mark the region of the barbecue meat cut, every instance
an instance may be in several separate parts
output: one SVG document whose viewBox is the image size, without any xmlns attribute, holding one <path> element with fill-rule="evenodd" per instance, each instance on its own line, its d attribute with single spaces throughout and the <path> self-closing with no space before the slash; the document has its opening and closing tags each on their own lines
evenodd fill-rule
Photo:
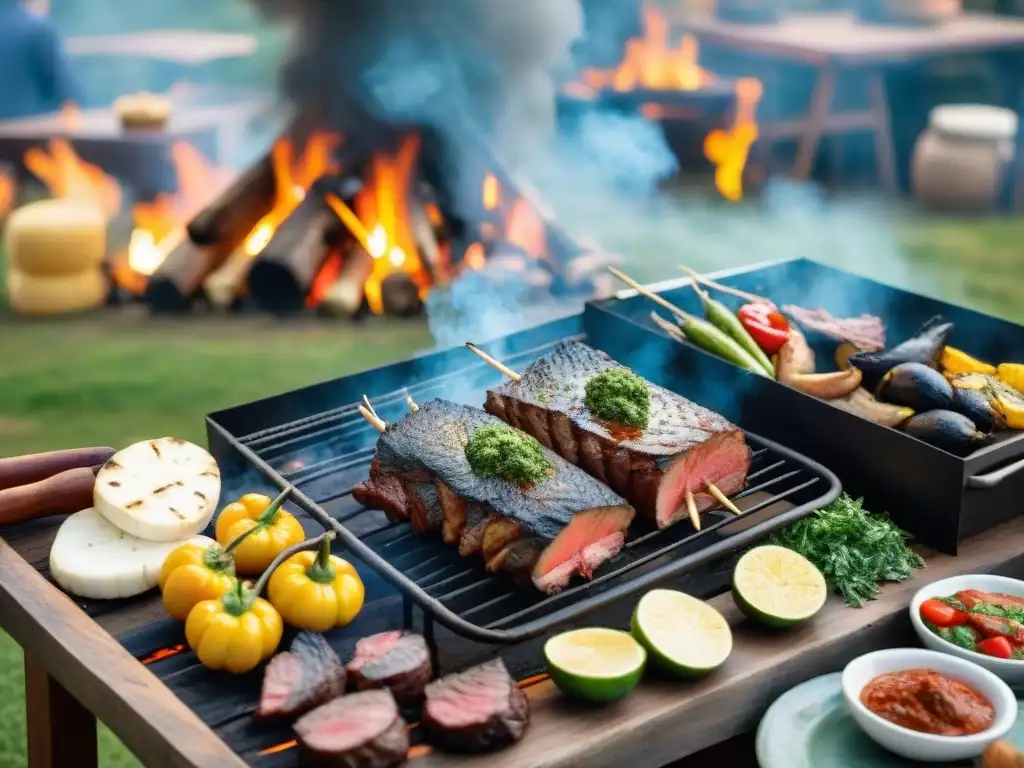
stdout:
<svg viewBox="0 0 1024 768">
<path fill-rule="evenodd" d="M 518 741 L 523 735 L 529 723 L 530 710 L 528 697 L 512 678 L 501 660 L 496 659 L 460 673 L 447 676 L 428 685 L 422 720 L 429 741 L 444 749 L 461 752 L 486 752 L 500 749 Z"/>
<path fill-rule="evenodd" d="M 584 404 L 586 383 L 590 378 L 610 369 L 623 368 L 603 353 L 579 342 L 560 342 L 551 353 L 531 364 L 517 381 L 508 381 L 486 394 L 485 410 L 510 424 L 531 434 L 542 444 L 605 483 L 628 500 L 641 515 L 654 519 L 660 529 L 687 517 L 685 502 L 687 492 L 693 492 L 698 511 L 710 510 L 719 504 L 707 491 L 706 482 L 714 483 L 727 497 L 744 489 L 752 457 L 743 432 L 719 415 L 701 407 L 676 394 L 648 382 L 651 398 L 649 426 L 642 430 L 604 422 L 593 418 Z"/>
<path fill-rule="evenodd" d="M 403 631 L 389 631 L 363 638 L 356 643 L 353 658 L 347 666 L 348 679 L 355 690 L 366 690 L 382 688 L 390 689 L 399 704 L 411 704 L 419 701 L 432 676 L 432 667 L 429 649 L 424 638 L 420 635 Z"/>
<path fill-rule="evenodd" d="M 303 631 L 293 641 L 289 651 L 277 654 L 268 664 L 265 671 L 259 705 L 256 714 L 257 718 L 296 717 L 344 693 L 346 682 L 346 671 L 339 658 L 321 635 Z"/>
<path fill-rule="evenodd" d="M 390 768 L 400 765 L 406 761 L 410 744 L 408 729 L 400 714 L 396 701 L 389 690 L 375 690 L 341 696 L 304 715 L 294 725 L 297 741 L 302 751 L 303 763 L 314 766 L 337 766 L 345 768 Z"/>
<path fill-rule="evenodd" d="M 545 448 L 544 454 L 554 469 L 547 477 L 531 485 L 521 485 L 496 476 L 482 478 L 472 472 L 464 451 L 471 434 L 480 427 L 502 423 L 480 409 L 434 399 L 387 428 L 378 440 L 369 479 L 354 488 L 353 496 L 366 507 L 384 510 L 394 522 L 408 520 L 418 532 L 439 532 L 447 542 L 457 543 L 461 555 L 486 554 L 489 571 L 503 570 L 517 580 L 531 582 L 544 593 L 562 590 L 575 573 L 590 577 L 594 569 L 620 551 L 634 512 L 626 501 L 592 477 Z M 436 493 L 424 491 L 431 484 Z"/>
</svg>

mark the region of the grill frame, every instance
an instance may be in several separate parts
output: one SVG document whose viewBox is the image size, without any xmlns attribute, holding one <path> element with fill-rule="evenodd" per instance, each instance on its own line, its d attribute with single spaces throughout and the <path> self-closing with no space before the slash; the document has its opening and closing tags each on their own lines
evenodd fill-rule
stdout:
<svg viewBox="0 0 1024 768">
<path fill-rule="evenodd" d="M 480 590 L 487 595 L 481 558 L 461 558 L 435 534 L 415 535 L 406 523 L 383 525 L 360 532 L 360 523 L 370 525 L 377 512 L 365 512 L 351 499 L 352 508 L 332 513 L 326 508 L 347 503 L 354 482 L 337 484 L 336 491 L 313 492 L 312 486 L 320 481 L 329 488 L 333 477 L 352 474 L 363 480 L 377 436 L 355 410 L 364 389 L 382 418 L 399 418 L 407 392 L 420 402 L 432 399 L 426 392 L 441 389 L 433 395 L 482 405 L 487 384 L 476 386 L 484 378 L 500 380 L 500 376 L 463 348 L 455 348 L 207 416 L 209 443 L 219 462 L 235 461 L 241 475 L 253 470 L 279 489 L 292 485 L 291 503 L 322 527 L 337 532 L 337 544 L 379 575 L 403 596 L 405 625 L 412 626 L 412 605 L 421 609 L 427 641 L 432 640 L 434 620 L 472 641 L 504 646 L 530 640 L 664 581 L 710 567 L 776 530 L 797 520 L 835 499 L 842 490 L 838 478 L 828 469 L 776 443 L 749 433 L 748 438 L 758 457 L 776 457 L 760 473 L 769 473 L 767 479 L 733 498 L 754 498 L 759 489 L 806 475 L 807 481 L 754 503 L 750 515 L 759 514 L 792 495 L 800 500 L 795 506 L 731 533 L 749 519 L 725 517 L 686 537 L 687 522 L 637 540 L 632 532 L 624 552 L 598 570 L 594 580 L 546 597 L 504 585 L 502 577 L 490 576 L 499 597 L 460 609 L 446 603 Z M 583 338 L 583 315 L 575 315 L 481 346 L 514 367 L 540 356 L 555 343 L 569 337 Z M 290 474 L 272 461 L 306 450 L 310 440 L 330 440 L 332 433 L 356 436 L 341 438 L 346 446 L 329 460 L 305 466 Z M 437 560 L 465 565 L 466 584 L 450 576 L 425 584 L 437 572 L 415 577 L 412 572 Z M 324 388 L 333 389 L 346 405 L 319 414 L 301 404 L 304 399 L 319 404 L 330 398 Z M 531 603 L 491 621 L 485 621 L 487 610 L 505 601 Z M 412 540 L 414 549 L 389 558 L 382 550 L 404 540 Z M 268 426 L 240 435 L 232 433 L 231 423 L 262 423 Z M 425 551 L 427 557 L 397 568 L 393 560 Z M 465 387 L 464 398 L 453 397 L 450 391 L 457 381 Z M 448 582 L 453 590 L 446 595 L 431 594 L 431 590 Z M 276 425 L 274 412 L 292 415 Z M 404 381 L 406 386 L 388 389 L 387 382 Z M 371 541 L 374 536 L 389 536 L 385 542 Z M 760 474 L 754 464 L 750 477 Z"/>
</svg>

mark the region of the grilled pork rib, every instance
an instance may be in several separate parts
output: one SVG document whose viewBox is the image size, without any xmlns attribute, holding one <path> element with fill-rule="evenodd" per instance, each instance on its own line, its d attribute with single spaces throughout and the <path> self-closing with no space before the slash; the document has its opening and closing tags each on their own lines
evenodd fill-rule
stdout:
<svg viewBox="0 0 1024 768">
<path fill-rule="evenodd" d="M 448 543 L 457 544 L 461 555 L 483 554 L 489 570 L 507 572 L 518 580 L 531 581 L 544 593 L 561 590 L 577 572 L 589 577 L 596 567 L 619 552 L 635 512 L 619 495 L 547 449 L 543 452 L 554 468 L 551 475 L 528 487 L 496 477 L 479 477 L 472 472 L 464 449 L 474 429 L 501 422 L 479 409 L 434 399 L 392 425 L 379 437 L 369 479 L 354 488 L 353 496 L 366 507 L 384 510 L 393 521 L 409 521 L 418 532 L 439 532 Z"/>
<path fill-rule="evenodd" d="M 488 391 L 484 409 L 506 422 L 533 435 L 542 444 L 605 483 L 628 500 L 640 514 L 653 519 L 662 529 L 686 517 L 685 497 L 688 491 L 694 494 L 698 512 L 714 508 L 719 503 L 707 492 L 706 483 L 714 483 L 727 497 L 744 489 L 752 457 L 743 432 L 724 418 L 661 387 L 648 383 L 651 395 L 650 422 L 646 430 L 625 428 L 594 419 L 584 404 L 585 385 L 590 378 L 610 369 L 623 368 L 605 354 L 584 344 L 572 341 L 559 343 L 551 353 L 531 364 L 517 381 L 506 381 L 501 387 Z"/>
</svg>

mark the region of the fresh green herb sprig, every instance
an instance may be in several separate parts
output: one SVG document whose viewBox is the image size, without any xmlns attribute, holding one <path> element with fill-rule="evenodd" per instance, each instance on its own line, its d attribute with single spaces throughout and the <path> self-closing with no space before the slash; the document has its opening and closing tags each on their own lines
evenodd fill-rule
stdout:
<svg viewBox="0 0 1024 768">
<path fill-rule="evenodd" d="M 856 608 L 877 597 L 880 583 L 904 581 L 910 577 L 913 569 L 925 567 L 924 560 L 907 546 L 907 534 L 891 522 L 887 515 L 874 514 L 864 509 L 860 498 L 856 500 L 844 493 L 833 503 L 771 536 L 770 543 L 793 549 L 807 558 L 823 573 L 830 588 L 842 595 L 849 605 Z"/>
</svg>

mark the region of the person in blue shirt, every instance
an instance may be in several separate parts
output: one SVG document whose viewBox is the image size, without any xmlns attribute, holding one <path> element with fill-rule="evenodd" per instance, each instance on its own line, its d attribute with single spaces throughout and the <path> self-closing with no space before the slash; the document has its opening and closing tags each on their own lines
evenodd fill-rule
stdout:
<svg viewBox="0 0 1024 768">
<path fill-rule="evenodd" d="M 20 0 L 0 0 L 0 120 L 35 116 L 55 112 L 67 105 L 77 103 L 79 98 L 78 87 L 63 40 L 50 20 L 29 11 Z"/>
</svg>

